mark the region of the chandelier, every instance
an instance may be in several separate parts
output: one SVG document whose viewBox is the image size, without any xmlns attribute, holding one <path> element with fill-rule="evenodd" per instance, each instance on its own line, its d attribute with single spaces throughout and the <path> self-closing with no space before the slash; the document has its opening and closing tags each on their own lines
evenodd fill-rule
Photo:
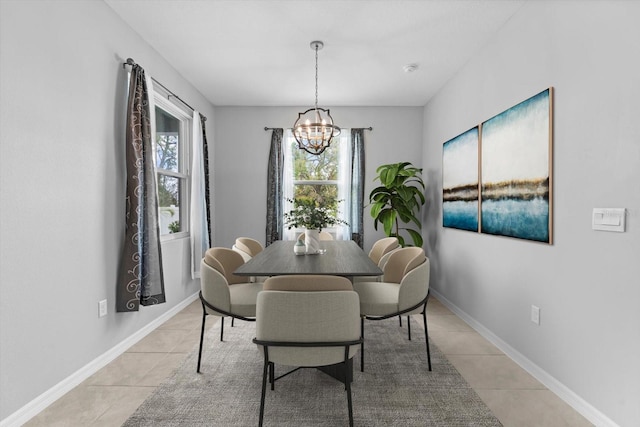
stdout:
<svg viewBox="0 0 640 427">
<path fill-rule="evenodd" d="M 339 135 L 341 131 L 339 127 L 334 125 L 329 109 L 318 108 L 318 50 L 322 49 L 324 45 L 322 41 L 314 41 L 310 43 L 310 47 L 315 50 L 315 106 L 298 115 L 298 117 L 293 127 L 293 134 L 298 144 L 298 147 L 314 155 L 319 155 L 330 145 L 332 138 Z"/>
</svg>

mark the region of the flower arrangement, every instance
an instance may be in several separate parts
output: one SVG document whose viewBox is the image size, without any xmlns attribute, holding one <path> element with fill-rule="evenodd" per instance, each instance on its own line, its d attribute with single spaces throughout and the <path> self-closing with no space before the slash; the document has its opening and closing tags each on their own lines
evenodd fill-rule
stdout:
<svg viewBox="0 0 640 427">
<path fill-rule="evenodd" d="M 288 229 L 295 228 L 305 228 L 311 230 L 320 230 L 328 226 L 338 224 L 349 225 L 346 221 L 336 218 L 332 210 L 319 204 L 316 200 L 307 198 L 299 198 L 294 200 L 286 199 L 294 205 L 292 210 L 284 214 L 284 222 L 288 227 Z"/>
</svg>

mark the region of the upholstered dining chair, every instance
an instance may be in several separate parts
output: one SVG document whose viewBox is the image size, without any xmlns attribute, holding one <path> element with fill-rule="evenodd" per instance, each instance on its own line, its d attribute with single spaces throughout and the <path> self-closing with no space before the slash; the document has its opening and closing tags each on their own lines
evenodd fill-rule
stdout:
<svg viewBox="0 0 640 427">
<path fill-rule="evenodd" d="M 247 237 L 238 237 L 235 241 L 235 243 L 232 247 L 232 249 L 240 254 L 246 263 L 258 254 L 263 251 L 264 248 L 260 242 L 254 239 Z M 268 277 L 257 276 L 259 277 L 250 277 L 249 280 L 251 282 L 263 282 Z M 232 326 L 234 321 L 232 318 Z"/>
<path fill-rule="evenodd" d="M 267 377 L 273 390 L 277 380 L 302 368 L 317 367 L 340 364 L 343 370 L 349 418 L 349 425 L 353 426 L 353 416 L 351 390 L 352 359 L 355 355 L 361 342 L 359 326 L 359 298 L 348 279 L 336 276 L 306 275 L 273 276 L 264 283 L 264 290 L 258 294 L 256 313 L 256 337 L 254 341 L 263 354 L 264 359 L 261 400 L 259 418 L 259 427 L 263 424 Z M 276 378 L 275 373 L 275 364 L 288 366 L 294 369 Z"/>
<path fill-rule="evenodd" d="M 328 232 L 324 231 L 320 231 L 319 236 L 319 240 L 324 241 L 326 241 L 335 240 L 333 236 Z M 305 238 L 305 234 L 301 232 L 296 238 L 296 240 L 302 240 L 304 243 Z"/>
<path fill-rule="evenodd" d="M 386 255 L 399 248 L 400 248 L 398 240 L 396 237 L 386 237 L 375 242 L 368 254 L 370 259 L 382 269 L 388 258 Z M 354 282 L 366 282 L 379 280 L 380 276 L 357 276 L 353 278 Z"/>
<path fill-rule="evenodd" d="M 208 249 L 201 263 L 201 290 L 199 294 L 203 310 L 202 322 L 197 369 L 199 374 L 201 364 L 206 318 L 210 315 L 221 317 L 221 324 L 220 341 L 223 341 L 224 325 L 224 318 L 229 317 L 249 321 L 255 321 L 256 311 L 256 301 L 258 293 L 262 290 L 262 282 L 246 282 L 244 277 L 234 275 L 233 272 L 244 263 L 242 256 L 231 249 L 219 247 Z"/>
<path fill-rule="evenodd" d="M 428 365 L 429 371 L 431 371 L 431 362 L 427 326 L 426 309 L 429 293 L 430 263 L 422 248 L 414 247 L 406 247 L 393 252 L 389 257 L 384 267 L 382 281 L 364 282 L 355 282 L 353 285 L 360 298 L 361 334 L 364 340 L 364 320 L 382 320 L 397 316 L 407 315 L 409 337 L 411 341 L 410 320 L 410 314 L 422 314 L 423 318 Z M 364 341 L 361 347 L 361 370 L 364 371 Z"/>
<path fill-rule="evenodd" d="M 254 257 L 264 249 L 264 248 L 260 242 L 254 239 L 247 237 L 239 237 L 235 240 L 235 244 L 232 246 L 232 249 L 238 252 L 242 255 L 245 262 L 249 260 Z"/>
</svg>

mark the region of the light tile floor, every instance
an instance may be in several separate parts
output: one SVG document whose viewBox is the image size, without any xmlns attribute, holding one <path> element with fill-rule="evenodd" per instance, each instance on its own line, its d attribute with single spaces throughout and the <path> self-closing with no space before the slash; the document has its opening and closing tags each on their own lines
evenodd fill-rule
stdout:
<svg viewBox="0 0 640 427">
<path fill-rule="evenodd" d="M 156 387 L 178 367 L 184 359 L 198 344 L 201 321 L 201 307 L 199 301 L 195 301 L 108 365 L 51 405 L 27 423 L 26 427 L 45 426 L 49 427 L 58 426 L 70 427 L 81 426 L 120 426 L 153 391 Z M 544 426 L 567 427 L 592 426 L 589 422 L 470 327 L 432 296 L 427 307 L 429 334 L 430 338 L 446 356 L 499 419 L 505 427 L 540 427 Z M 414 327 L 423 325 L 419 317 L 411 323 Z M 215 323 L 210 321 L 208 327 Z"/>
</svg>

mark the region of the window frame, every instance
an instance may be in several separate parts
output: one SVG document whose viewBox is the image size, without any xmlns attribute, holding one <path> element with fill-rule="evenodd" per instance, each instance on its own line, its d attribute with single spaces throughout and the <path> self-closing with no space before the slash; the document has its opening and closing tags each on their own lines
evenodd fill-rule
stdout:
<svg viewBox="0 0 640 427">
<path fill-rule="evenodd" d="M 191 156 L 193 117 L 192 112 L 180 103 L 172 100 L 170 94 L 161 87 L 154 85 L 153 90 L 154 97 L 153 116 L 153 142 L 155 178 L 157 183 L 159 175 L 177 178 L 180 183 L 179 192 L 180 196 L 179 217 L 181 231 L 174 233 L 160 234 L 161 242 L 185 238 L 190 238 L 190 220 Z M 157 137 L 155 108 L 160 108 L 166 113 L 179 120 L 180 126 L 178 144 L 178 172 L 157 168 Z M 158 203 L 158 216 L 161 216 L 160 207 Z"/>
<path fill-rule="evenodd" d="M 283 182 L 283 201 L 282 199 L 283 213 L 288 212 L 293 208 L 293 204 L 288 202 L 287 198 L 293 199 L 296 185 L 335 185 L 337 188 L 338 197 L 340 201 L 341 191 L 346 192 L 346 196 L 350 198 L 350 183 L 351 179 L 350 174 L 350 163 L 351 159 L 350 152 L 350 134 L 349 129 L 342 129 L 343 133 L 339 136 L 340 150 L 338 153 L 338 168 L 341 179 L 333 180 L 303 180 L 295 179 L 293 169 L 285 165 L 285 174 L 288 169 L 291 173 L 291 177 L 284 177 Z M 292 162 L 292 150 L 297 150 L 299 148 L 293 135 L 292 129 L 285 129 L 283 140 L 283 146 L 285 163 Z M 351 226 L 333 225 L 323 229 L 331 234 L 336 238 L 341 236 L 350 238 L 350 232 Z M 284 240 L 293 240 L 299 233 L 305 230 L 297 227 L 289 230 L 285 224 L 283 230 L 283 236 Z M 344 200 L 339 207 L 340 217 L 348 222 L 350 204 L 350 200 Z M 285 188 L 288 186 L 292 188 Z"/>
</svg>

